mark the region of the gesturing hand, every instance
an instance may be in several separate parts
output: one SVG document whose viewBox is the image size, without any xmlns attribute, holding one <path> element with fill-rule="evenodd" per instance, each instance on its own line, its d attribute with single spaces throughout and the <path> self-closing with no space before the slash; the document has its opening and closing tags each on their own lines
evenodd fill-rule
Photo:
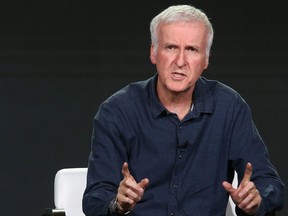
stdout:
<svg viewBox="0 0 288 216">
<path fill-rule="evenodd" d="M 144 193 L 145 189 L 148 185 L 149 181 L 147 178 L 143 179 L 138 183 L 136 182 L 134 178 L 130 173 L 127 162 L 126 161 L 123 165 L 122 169 L 123 179 L 119 184 L 117 197 L 118 203 L 117 210 L 121 213 L 128 211 L 133 209 L 137 202 L 140 201 Z"/>
<path fill-rule="evenodd" d="M 225 181 L 223 182 L 223 186 L 225 189 L 230 195 L 235 204 L 241 209 L 248 214 L 251 215 L 255 214 L 259 208 L 260 205 L 262 201 L 262 199 L 254 183 L 250 181 L 252 174 L 252 167 L 251 163 L 247 163 L 244 176 L 238 188 L 233 188 L 231 184 L 229 182 Z"/>
</svg>

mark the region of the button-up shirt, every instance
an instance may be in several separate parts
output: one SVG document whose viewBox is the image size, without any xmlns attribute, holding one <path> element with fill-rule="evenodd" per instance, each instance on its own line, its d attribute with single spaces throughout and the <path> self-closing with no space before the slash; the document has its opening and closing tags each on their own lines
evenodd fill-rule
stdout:
<svg viewBox="0 0 288 216">
<path fill-rule="evenodd" d="M 272 164 L 270 163 L 267 150 L 252 120 L 250 109 L 247 104 L 237 92 L 224 84 L 202 77 L 196 82 L 193 97 L 193 107 L 183 120 L 179 120 L 176 114 L 169 112 L 158 99 L 156 89 L 157 75 L 147 80 L 130 84 L 114 94 L 102 103 L 94 119 L 94 125 L 88 169 L 87 186 L 83 200 L 83 209 L 87 216 L 109 215 L 108 207 L 112 199 L 117 193 L 117 189 L 123 177 L 121 173 L 123 162 L 128 162 L 130 172 L 138 183 L 143 178 L 149 178 L 149 184 L 142 198 L 129 215 L 134 216 L 172 216 L 224 216 L 226 210 L 228 195 L 222 185 L 223 181 L 232 181 L 235 169 L 241 182 L 246 165 L 249 161 L 253 167 L 252 180 L 261 194 L 263 201 L 259 210 L 258 214 L 263 216 L 265 212 L 280 208 L 283 204 L 284 185 Z M 246 215 L 238 209 L 239 215 Z"/>
</svg>

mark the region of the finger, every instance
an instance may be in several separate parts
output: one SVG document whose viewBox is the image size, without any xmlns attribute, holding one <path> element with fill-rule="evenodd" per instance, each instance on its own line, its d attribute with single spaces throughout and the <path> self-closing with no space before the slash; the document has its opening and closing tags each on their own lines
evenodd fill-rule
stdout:
<svg viewBox="0 0 288 216">
<path fill-rule="evenodd" d="M 250 181 L 252 174 L 252 165 L 251 163 L 247 163 L 244 176 L 241 182 L 241 185 L 244 186 L 249 182 L 250 182 Z"/>
<path fill-rule="evenodd" d="M 132 193 L 127 191 L 127 193 L 126 191 L 124 195 L 124 193 L 122 194 L 123 193 L 118 193 L 118 198 L 117 196 L 118 202 L 122 205 L 120 206 L 128 205 L 132 205 L 137 201 L 135 201 L 137 197 L 137 194 L 136 194 L 132 192 Z"/>
<path fill-rule="evenodd" d="M 254 192 L 257 190 L 254 183 L 250 181 L 251 182 L 249 182 L 244 186 L 239 189 L 238 196 L 241 198 L 243 198 L 249 195 L 250 194 L 256 193 Z"/>
<path fill-rule="evenodd" d="M 238 205 L 239 208 L 243 209 L 247 209 L 248 205 L 253 204 L 253 194 L 247 194 L 247 195 L 245 198 L 244 196 L 242 200 L 241 198 L 241 201 Z"/>
<path fill-rule="evenodd" d="M 256 192 L 258 192 L 252 201 L 250 201 L 246 208 L 246 209 L 250 209 L 250 213 L 251 211 L 253 214 L 253 210 L 255 214 L 256 210 L 257 211 L 262 201 L 262 199 L 258 191 Z"/>
<path fill-rule="evenodd" d="M 230 194 L 232 193 L 237 189 L 233 188 L 232 184 L 228 183 L 230 182 L 224 181 L 223 181 L 222 185 L 226 191 Z"/>
<path fill-rule="evenodd" d="M 144 189 L 148 186 L 149 182 L 149 179 L 147 178 L 144 179 L 143 178 L 139 184 L 140 187 Z"/>
<path fill-rule="evenodd" d="M 123 174 L 124 178 L 128 178 L 132 176 L 131 175 L 128 167 L 128 163 L 126 162 L 124 162 L 122 168 L 122 176 Z"/>
<path fill-rule="evenodd" d="M 134 201 L 132 202 L 138 202 L 141 198 L 143 194 L 143 191 L 142 193 L 135 189 L 134 190 L 129 188 L 128 188 L 125 193 L 125 196 L 128 197 Z"/>
<path fill-rule="evenodd" d="M 254 212 L 258 209 L 260 205 L 262 200 L 258 190 L 253 191 L 255 192 L 249 194 L 246 198 L 241 201 L 241 203 L 239 203 L 238 207 L 242 209 L 246 212 Z"/>
</svg>

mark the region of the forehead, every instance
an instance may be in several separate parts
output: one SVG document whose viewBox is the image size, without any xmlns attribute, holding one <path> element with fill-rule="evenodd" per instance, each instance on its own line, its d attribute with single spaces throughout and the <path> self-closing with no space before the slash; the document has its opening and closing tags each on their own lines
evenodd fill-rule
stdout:
<svg viewBox="0 0 288 216">
<path fill-rule="evenodd" d="M 159 42 L 162 40 L 166 41 L 167 40 L 171 40 L 175 42 L 180 41 L 178 40 L 189 42 L 197 42 L 195 41 L 201 42 L 206 40 L 207 38 L 207 30 L 204 24 L 198 21 L 189 22 L 185 22 L 181 21 L 181 22 L 166 23 L 162 23 L 159 27 L 158 30 L 158 34 Z"/>
</svg>

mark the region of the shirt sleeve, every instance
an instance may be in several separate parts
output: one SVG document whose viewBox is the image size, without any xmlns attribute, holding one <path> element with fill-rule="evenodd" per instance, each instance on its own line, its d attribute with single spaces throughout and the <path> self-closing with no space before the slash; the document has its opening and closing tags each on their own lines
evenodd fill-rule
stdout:
<svg viewBox="0 0 288 216">
<path fill-rule="evenodd" d="M 101 105 L 93 121 L 93 130 L 91 146 L 91 151 L 88 164 L 87 185 L 83 198 L 83 210 L 86 216 L 110 215 L 108 210 L 110 202 L 117 193 L 119 183 L 122 179 L 121 171 L 123 162 L 127 160 L 125 152 L 125 147 L 121 138 L 121 128 L 124 127 L 120 123 L 116 108 L 106 101 L 105 103 Z"/>
<path fill-rule="evenodd" d="M 259 191 L 262 198 L 262 203 L 256 216 L 263 216 L 269 213 L 282 208 L 284 203 L 284 183 L 280 178 L 276 170 L 270 161 L 268 151 L 253 121 L 251 112 L 246 102 L 241 97 L 237 102 L 237 103 L 234 109 L 234 118 L 233 125 L 231 129 L 231 144 L 230 155 L 234 168 L 238 172 L 239 183 L 243 177 L 246 165 L 249 161 L 252 164 L 253 172 L 251 180 Z M 238 215 L 247 215 L 244 212 L 237 208 Z"/>
</svg>

